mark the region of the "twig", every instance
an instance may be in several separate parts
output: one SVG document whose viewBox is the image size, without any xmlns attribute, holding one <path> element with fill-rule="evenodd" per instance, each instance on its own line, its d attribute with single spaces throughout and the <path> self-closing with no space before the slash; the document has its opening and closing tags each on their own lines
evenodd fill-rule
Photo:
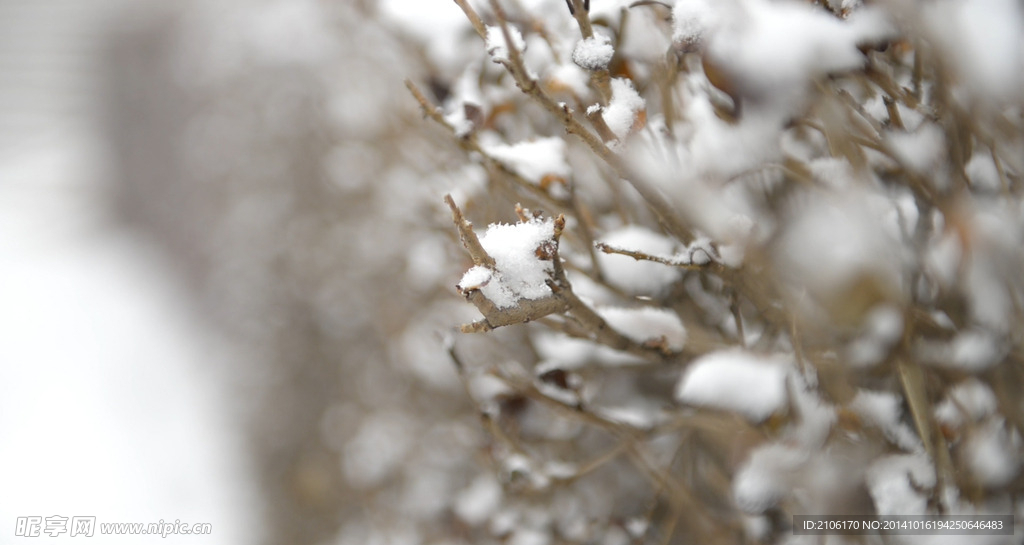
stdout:
<svg viewBox="0 0 1024 545">
<path fill-rule="evenodd" d="M 951 459 L 944 438 L 934 422 L 925 388 L 924 375 L 920 367 L 915 363 L 908 361 L 904 358 L 900 358 L 897 362 L 898 376 L 917 431 L 926 451 L 934 464 L 937 478 L 933 497 L 939 500 L 939 505 L 943 508 L 947 507 L 942 500 L 944 490 L 954 482 L 954 472 Z"/>
<path fill-rule="evenodd" d="M 474 29 L 481 38 L 486 39 L 486 28 L 479 16 L 466 0 L 453 0 L 463 11 L 472 25 Z"/>
<path fill-rule="evenodd" d="M 443 127 L 456 137 L 459 145 L 465 151 L 479 154 L 485 167 L 506 177 L 513 182 L 515 186 L 525 190 L 531 195 L 547 205 L 557 209 L 564 207 L 566 203 L 554 197 L 543 188 L 520 175 L 506 165 L 489 154 L 479 143 L 474 134 L 459 135 L 453 125 L 447 121 L 438 109 L 430 102 L 419 88 L 410 80 L 406 80 L 405 84 L 419 104 L 425 115 Z"/>
<path fill-rule="evenodd" d="M 590 333 L 596 341 L 612 348 L 657 361 L 663 361 L 674 354 L 664 348 L 649 347 L 626 336 L 611 327 L 603 318 L 576 296 L 567 278 L 558 253 L 558 247 L 556 243 L 554 252 L 553 267 L 553 276 L 555 292 L 565 300 L 567 306 L 567 310 L 583 329 Z M 556 233 L 561 231 L 557 229 L 558 223 L 556 220 Z"/>
<path fill-rule="evenodd" d="M 495 261 L 486 251 L 482 246 L 477 236 L 473 230 L 472 224 L 465 219 L 461 211 L 455 203 L 450 194 L 446 194 L 444 199 L 451 210 L 453 220 L 460 235 L 460 239 L 470 255 L 475 265 L 488 267 L 493 269 L 495 266 Z"/>
<path fill-rule="evenodd" d="M 511 35 L 502 9 L 496 0 L 490 0 L 499 20 L 509 53 L 509 59 L 499 61 L 513 77 L 518 88 L 535 100 L 547 111 L 562 121 L 567 133 L 576 135 L 621 178 L 629 182 L 645 200 L 669 232 L 681 241 L 688 242 L 692 237 L 681 221 L 678 213 L 665 196 L 639 173 L 628 167 L 621 158 L 576 119 L 568 105 L 556 102 L 543 91 L 537 81 L 530 77 L 523 63 L 519 51 L 511 45 Z"/>
<path fill-rule="evenodd" d="M 730 303 L 730 307 L 735 323 L 739 340 L 742 347 L 746 347 L 747 345 L 740 305 L 739 293 L 733 290 Z"/>
<path fill-rule="evenodd" d="M 615 254 L 628 256 L 640 261 L 649 261 L 688 270 L 718 272 L 724 270 L 724 266 L 716 261 L 709 255 L 709 263 L 702 265 L 666 257 L 652 255 L 639 251 L 626 249 L 612 246 L 604 242 L 596 242 L 595 247 L 606 254 Z"/>
<path fill-rule="evenodd" d="M 498 307 L 477 289 L 473 289 L 465 293 L 466 298 L 477 307 L 484 316 L 484 320 L 462 326 L 462 332 L 467 333 L 474 333 L 485 332 L 504 326 L 530 322 L 551 314 L 563 312 L 568 309 L 566 301 L 561 297 L 554 295 L 537 299 L 520 299 L 513 306 L 503 308 Z"/>
</svg>

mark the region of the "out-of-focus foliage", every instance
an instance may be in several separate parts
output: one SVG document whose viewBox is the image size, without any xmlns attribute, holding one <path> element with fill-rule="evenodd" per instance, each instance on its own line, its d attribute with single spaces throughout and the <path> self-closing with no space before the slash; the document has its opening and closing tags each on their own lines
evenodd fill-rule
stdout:
<svg viewBox="0 0 1024 545">
<path fill-rule="evenodd" d="M 775 542 L 789 539 L 792 513 L 1019 513 L 1022 412 L 1022 223 L 1021 12 L 1014 1 L 792 3 L 763 0 L 631 2 L 562 0 L 412 1 L 216 0 L 138 22 L 113 48 L 113 132 L 123 177 L 122 208 L 173 246 L 217 318 L 251 350 L 251 434 L 271 532 L 266 542 L 480 544 Z"/>
<path fill-rule="evenodd" d="M 468 258 L 457 290 L 481 312 L 451 340 L 459 378 L 482 417 L 480 465 L 468 480 L 438 496 L 468 543 L 719 543 L 788 541 L 793 514 L 1021 514 L 1024 360 L 1024 233 L 1021 9 L 1014 1 L 954 2 L 814 3 L 761 0 L 640 2 L 555 0 L 461 1 L 430 8 L 455 10 L 465 20 L 418 34 L 430 73 L 408 85 L 432 125 L 443 126 L 466 153 L 468 165 L 457 174 L 449 205 Z M 385 3 L 388 14 L 402 22 L 404 3 Z"/>
</svg>

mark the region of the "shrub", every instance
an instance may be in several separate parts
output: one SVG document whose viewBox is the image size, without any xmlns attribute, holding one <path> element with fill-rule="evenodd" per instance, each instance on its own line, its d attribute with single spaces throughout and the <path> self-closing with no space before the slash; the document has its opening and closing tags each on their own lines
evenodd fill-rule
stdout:
<svg viewBox="0 0 1024 545">
<path fill-rule="evenodd" d="M 1022 286 L 1021 13 L 1010 1 L 929 4 L 680 0 L 676 2 L 492 1 L 485 5 L 456 0 L 478 37 L 474 51 L 436 52 L 432 95 L 407 82 L 427 117 L 445 128 L 480 171 L 480 184 L 466 184 L 446 200 L 468 260 L 457 289 L 482 315 L 461 331 L 489 336 L 500 348 L 487 353 L 454 336 L 450 353 L 488 433 L 484 471 L 455 498 L 452 512 L 476 539 L 507 539 L 509 543 L 658 543 L 776 541 L 791 536 L 793 514 L 1012 514 L 1021 490 Z"/>
</svg>

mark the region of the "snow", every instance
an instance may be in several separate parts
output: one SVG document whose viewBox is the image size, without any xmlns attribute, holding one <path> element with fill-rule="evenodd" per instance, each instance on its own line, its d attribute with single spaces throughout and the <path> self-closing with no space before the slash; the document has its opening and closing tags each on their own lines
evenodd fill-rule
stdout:
<svg viewBox="0 0 1024 545">
<path fill-rule="evenodd" d="M 779 443 L 769 443 L 754 450 L 747 461 L 742 465 L 733 481 L 733 495 L 736 505 L 746 513 L 762 513 L 776 504 L 792 488 L 788 478 L 807 464 L 809 456 L 804 451 Z"/>
<path fill-rule="evenodd" d="M 547 75 L 547 85 L 555 90 L 568 90 L 578 97 L 584 97 L 588 95 L 590 91 L 589 84 L 589 76 L 586 71 L 573 64 L 559 64 L 550 69 Z"/>
<path fill-rule="evenodd" d="M 508 46 L 502 28 L 497 26 L 488 26 L 486 30 L 486 45 L 487 51 L 492 57 L 495 62 L 503 61 L 505 62 L 510 61 Z M 512 43 L 512 47 L 517 51 L 521 53 L 524 51 L 526 44 L 521 33 L 513 25 L 508 25 L 507 27 Z"/>
<path fill-rule="evenodd" d="M 113 224 L 106 215 L 103 180 L 106 174 L 96 134 L 61 124 L 22 142 L 16 154 L 5 153 L 0 161 L 0 301 L 0 427 L 5 443 L 0 479 L 4 493 L 0 499 L 0 535 L 14 536 L 15 516 L 97 516 L 97 522 L 152 522 L 163 519 L 211 523 L 223 543 L 248 543 L 259 530 L 253 527 L 254 496 L 238 423 L 225 399 L 229 390 L 218 375 L 241 362 L 189 301 L 189 293 L 173 273 L 174 266 L 144 240 Z M 105 536 L 109 543 L 134 542 L 138 539 Z M 168 536 L 166 543 L 186 543 L 180 536 Z"/>
<path fill-rule="evenodd" d="M 958 270 L 963 254 L 961 239 L 954 233 L 947 233 L 931 243 L 925 250 L 924 263 L 929 273 L 943 286 L 951 286 L 956 280 Z"/>
<path fill-rule="evenodd" d="M 548 476 L 538 471 L 531 459 L 523 454 L 515 453 L 507 456 L 501 462 L 503 475 L 507 482 L 517 484 L 521 480 L 536 490 L 546 488 L 550 483 Z"/>
<path fill-rule="evenodd" d="M 919 451 L 923 448 L 920 441 L 914 432 L 902 419 L 902 397 L 894 393 L 877 391 L 860 390 L 849 404 L 849 408 L 858 414 L 866 422 L 872 424 L 881 430 L 888 440 L 905 451 Z"/>
<path fill-rule="evenodd" d="M 459 138 L 465 138 L 471 134 L 476 127 L 474 122 L 467 117 L 467 112 L 466 107 L 471 105 L 471 103 L 464 103 L 461 107 L 454 108 L 451 112 L 444 115 L 444 119 L 452 128 L 455 134 Z"/>
<path fill-rule="evenodd" d="M 565 179 L 570 178 L 572 171 L 566 159 L 566 145 L 564 139 L 557 137 L 548 137 L 511 144 L 486 144 L 482 147 L 487 154 L 527 180 L 539 184 L 544 177 L 553 176 Z"/>
<path fill-rule="evenodd" d="M 879 209 L 869 195 L 852 190 L 834 194 L 811 195 L 803 205 L 792 209 L 794 221 L 784 230 L 780 246 L 774 256 L 783 275 L 796 289 L 807 290 L 828 312 L 835 321 L 848 325 L 858 325 L 875 304 L 898 299 L 901 294 L 904 258 L 899 243 L 878 220 Z"/>
<path fill-rule="evenodd" d="M 599 252 L 598 259 L 602 272 L 610 284 L 631 294 L 656 294 L 661 292 L 677 280 L 681 274 L 677 268 L 659 263 L 639 260 L 624 255 Z M 637 225 L 628 225 L 606 233 L 600 241 L 614 248 L 642 252 L 648 255 L 670 259 L 675 250 L 675 242 L 668 237 Z"/>
<path fill-rule="evenodd" d="M 1017 476 L 1021 463 L 1019 454 L 1022 446 L 1021 437 L 1000 419 L 992 419 L 984 425 L 972 430 L 964 447 L 964 454 L 967 467 L 976 481 L 984 487 L 995 488 L 1008 484 Z"/>
<path fill-rule="evenodd" d="M 357 489 L 366 489 L 378 485 L 399 468 L 415 441 L 415 431 L 411 423 L 405 415 L 397 413 L 380 413 L 367 416 L 358 432 L 345 446 L 342 458 L 342 469 L 348 484 Z"/>
<path fill-rule="evenodd" d="M 537 350 L 543 359 L 552 362 L 557 362 L 558 366 L 564 369 L 577 369 L 597 362 L 609 366 L 621 366 L 641 363 L 645 361 L 638 357 L 614 350 L 608 347 L 596 344 L 589 340 L 576 338 L 557 333 L 543 332 L 533 338 Z"/>
<path fill-rule="evenodd" d="M 492 474 L 486 473 L 480 475 L 467 487 L 456 496 L 453 506 L 454 513 L 463 521 L 471 526 L 477 526 L 486 521 L 489 516 L 499 507 L 502 497 L 502 489 Z"/>
<path fill-rule="evenodd" d="M 457 65 L 465 48 L 462 37 L 471 32 L 471 27 L 464 13 L 452 2 L 442 8 L 431 2 L 400 0 L 381 0 L 376 3 L 383 19 L 394 24 L 402 31 L 420 41 L 430 58 L 443 66 Z"/>
<path fill-rule="evenodd" d="M 680 351 L 684 347 L 686 339 L 686 331 L 678 316 L 670 310 L 652 307 L 630 308 L 602 307 L 595 310 L 614 329 L 639 343 L 658 342 L 663 338 L 667 348 L 672 351 Z"/>
<path fill-rule="evenodd" d="M 791 374 L 789 381 L 789 390 L 795 415 L 800 424 L 787 430 L 787 439 L 807 449 L 820 449 L 825 443 L 833 429 L 838 417 L 835 407 L 823 400 L 817 392 L 816 383 L 808 380 L 803 376 Z"/>
<path fill-rule="evenodd" d="M 624 527 L 628 534 L 635 539 L 641 539 L 647 531 L 650 526 L 649 522 L 646 518 L 640 517 L 629 518 L 625 523 Z"/>
<path fill-rule="evenodd" d="M 936 165 L 941 163 L 945 158 L 946 149 L 943 135 L 940 128 L 933 124 L 926 124 L 914 132 L 892 132 L 888 134 L 887 140 L 901 163 L 916 173 L 927 173 Z"/>
<path fill-rule="evenodd" d="M 927 33 L 955 74 L 954 79 L 973 98 L 972 102 L 1003 102 L 1019 98 L 1024 64 L 1021 28 L 1024 28 L 1024 15 L 1019 4 L 1013 0 L 980 0 L 965 3 L 949 1 L 936 2 L 921 12 L 915 12 L 915 16 L 923 22 Z"/>
<path fill-rule="evenodd" d="M 1005 351 L 998 340 L 986 332 L 974 330 L 958 333 L 954 339 L 951 346 L 952 351 L 950 363 L 962 369 L 977 371 L 984 370 L 998 363 L 1005 356 Z"/>
<path fill-rule="evenodd" d="M 965 173 L 970 181 L 972 188 L 984 190 L 993 193 L 998 192 L 1002 185 L 996 164 L 987 149 L 977 147 L 965 167 Z"/>
<path fill-rule="evenodd" d="M 977 379 L 972 377 L 958 384 L 951 388 L 944 400 L 936 406 L 934 413 L 937 420 L 948 425 L 959 426 L 965 422 L 977 422 L 995 413 L 997 408 L 997 401 L 993 392 L 987 385 Z"/>
<path fill-rule="evenodd" d="M 670 35 L 662 30 L 665 20 L 662 10 L 645 8 L 637 9 L 635 2 L 627 2 L 628 17 L 622 18 L 618 33 L 617 52 L 625 59 L 637 62 L 632 66 L 636 66 L 642 63 L 650 66 L 664 61 L 666 52 L 670 50 L 672 44 Z M 611 4 L 611 0 L 595 1 L 591 4 Z M 597 26 L 594 31 L 601 27 Z"/>
<path fill-rule="evenodd" d="M 623 140 L 637 128 L 642 125 L 642 121 L 638 120 L 638 116 L 644 111 L 646 101 L 638 94 L 631 80 L 623 78 L 615 78 L 611 81 L 612 97 L 609 103 L 602 111 L 603 118 L 607 126 L 619 140 Z"/>
<path fill-rule="evenodd" d="M 519 528 L 514 531 L 512 536 L 507 542 L 508 545 L 549 545 L 551 538 L 550 532 L 535 529 L 525 528 Z"/>
<path fill-rule="evenodd" d="M 753 96 L 780 107 L 780 112 L 793 108 L 802 97 L 806 83 L 819 74 L 849 70 L 860 67 L 865 60 L 856 47 L 868 29 L 862 30 L 845 23 L 821 10 L 796 2 L 770 2 L 763 0 L 751 0 L 728 5 L 731 9 L 720 16 L 723 23 L 711 39 L 708 48 L 709 58 L 736 79 L 735 84 Z"/>
<path fill-rule="evenodd" d="M 579 395 L 576 391 L 562 388 L 558 385 L 537 379 L 535 386 L 540 393 L 549 398 L 565 405 L 571 406 L 575 406 L 579 404 L 581 400 Z"/>
<path fill-rule="evenodd" d="M 486 285 L 490 281 L 494 274 L 492 270 L 486 267 L 480 266 L 474 266 L 467 271 L 459 282 L 457 286 L 460 291 L 466 292 L 471 290 L 480 289 Z"/>
<path fill-rule="evenodd" d="M 879 305 L 869 311 L 865 319 L 864 332 L 847 347 L 847 353 L 848 363 L 855 367 L 866 367 L 876 365 L 882 362 L 896 342 L 900 340 L 903 330 L 903 316 L 897 307 L 889 305 Z"/>
<path fill-rule="evenodd" d="M 615 406 L 613 407 L 599 407 L 593 409 L 596 414 L 606 419 L 611 420 L 638 429 L 651 429 L 662 419 L 658 413 L 651 409 L 640 407 Z"/>
<path fill-rule="evenodd" d="M 957 369 L 972 373 L 981 372 L 1001 362 L 1007 351 L 1005 344 L 996 335 L 983 330 L 971 329 L 959 332 L 949 341 L 920 340 L 915 348 L 919 359 L 925 363 L 952 369 Z"/>
<path fill-rule="evenodd" d="M 928 514 L 928 499 L 923 491 L 935 486 L 936 479 L 933 467 L 924 451 L 912 454 L 903 454 L 883 456 L 875 460 L 868 468 L 866 476 L 868 491 L 874 502 L 877 513 L 882 516 L 895 515 L 921 515 Z"/>
<path fill-rule="evenodd" d="M 696 237 L 687 247 L 685 251 L 675 257 L 682 263 L 686 263 L 701 266 L 710 264 L 718 254 L 713 247 L 710 239 L 706 237 Z"/>
<path fill-rule="evenodd" d="M 475 374 L 469 380 L 469 384 L 468 388 L 471 394 L 472 398 L 482 405 L 491 405 L 494 401 L 500 397 L 512 394 L 513 391 L 506 382 L 490 374 Z"/>
<path fill-rule="evenodd" d="M 698 44 L 719 24 L 718 18 L 719 16 L 715 4 L 708 0 L 678 0 L 675 4 L 672 12 L 673 20 L 673 42 L 688 48 Z"/>
<path fill-rule="evenodd" d="M 611 61 L 614 54 L 614 49 L 611 43 L 611 38 L 603 33 L 596 33 L 591 37 L 579 41 L 573 51 L 572 58 L 573 62 L 580 67 L 586 70 L 593 71 L 606 69 Z"/>
<path fill-rule="evenodd" d="M 489 280 L 483 280 L 485 274 L 480 267 L 473 267 L 465 274 L 462 281 L 468 284 L 465 289 L 478 289 L 499 308 L 513 307 L 520 299 L 539 299 L 552 294 L 546 283 L 552 271 L 552 261 L 538 259 L 537 250 L 547 244 L 554 244 L 553 237 L 554 221 L 549 219 L 536 219 L 511 225 L 507 224 L 492 224 L 479 240 L 485 250 L 495 261 L 496 270 L 492 272 Z"/>
<path fill-rule="evenodd" d="M 754 422 L 763 421 L 773 414 L 784 410 L 787 403 L 786 377 L 788 373 L 785 361 L 778 357 L 761 355 L 742 350 L 734 349 L 709 353 L 694 360 L 677 385 L 676 398 L 682 403 L 715 409 L 738 412 Z"/>
</svg>

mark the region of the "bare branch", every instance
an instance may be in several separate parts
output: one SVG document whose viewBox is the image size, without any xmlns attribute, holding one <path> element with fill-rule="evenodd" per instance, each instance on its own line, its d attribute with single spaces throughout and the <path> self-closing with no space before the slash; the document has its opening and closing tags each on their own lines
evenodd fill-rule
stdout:
<svg viewBox="0 0 1024 545">
<path fill-rule="evenodd" d="M 453 0 L 463 11 L 472 25 L 474 29 L 481 38 L 486 39 L 486 29 L 482 21 L 477 13 L 469 4 L 467 0 Z"/>
<path fill-rule="evenodd" d="M 478 238 L 472 228 L 472 224 L 465 219 L 461 211 L 455 203 L 450 194 L 447 194 L 444 199 L 451 210 L 454 223 L 459 232 L 463 244 L 469 253 L 475 265 L 483 266 L 494 268 L 495 264 L 494 260 L 481 245 Z"/>
<path fill-rule="evenodd" d="M 599 138 L 587 129 L 576 119 L 568 105 L 556 102 L 543 91 L 536 80 L 531 77 L 523 64 L 520 52 L 509 45 L 509 60 L 501 63 L 513 77 L 518 88 L 538 102 L 544 109 L 561 120 L 567 132 L 577 136 L 621 178 L 629 182 L 647 202 L 669 232 L 681 241 L 686 242 L 692 238 L 687 227 L 681 222 L 679 213 L 670 203 L 667 198 L 638 172 L 634 171 Z M 507 45 L 512 43 L 507 21 L 498 0 L 490 0 L 497 14 Z"/>
</svg>

